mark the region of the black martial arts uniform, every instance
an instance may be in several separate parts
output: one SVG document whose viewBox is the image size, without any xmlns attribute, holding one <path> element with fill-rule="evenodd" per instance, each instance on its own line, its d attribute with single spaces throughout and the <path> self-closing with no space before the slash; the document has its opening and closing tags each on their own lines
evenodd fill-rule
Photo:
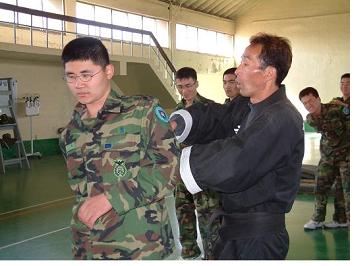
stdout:
<svg viewBox="0 0 354 266">
<path fill-rule="evenodd" d="M 303 121 L 301 115 L 286 97 L 285 87 L 281 86 L 276 92 L 261 102 L 254 104 L 248 103 L 247 109 L 243 98 L 226 105 L 196 105 L 180 112 L 176 112 L 170 117 L 177 122 L 176 139 L 193 145 L 183 149 L 180 162 L 180 170 L 181 176 L 188 190 L 193 194 L 207 188 L 220 192 L 222 209 L 218 213 L 223 219 L 219 242 L 214 251 L 214 259 L 285 259 L 289 245 L 289 240 L 285 225 L 285 214 L 291 210 L 294 201 L 299 187 L 301 166 L 304 152 L 304 144 Z"/>
</svg>

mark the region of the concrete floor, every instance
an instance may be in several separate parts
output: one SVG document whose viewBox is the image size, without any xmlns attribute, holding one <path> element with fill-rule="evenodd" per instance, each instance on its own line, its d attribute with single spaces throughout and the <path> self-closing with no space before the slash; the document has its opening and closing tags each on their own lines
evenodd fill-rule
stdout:
<svg viewBox="0 0 354 266">
<path fill-rule="evenodd" d="M 66 180 L 66 170 L 62 156 L 58 155 L 31 160 L 31 169 L 20 169 L 15 166 L 7 166 L 5 175 L 0 175 L 0 260 L 66 260 L 71 259 L 70 241 L 71 237 L 69 227 L 73 197 Z M 303 226 L 311 217 L 313 209 L 313 194 L 299 194 L 290 213 L 286 217 L 287 228 L 290 236 L 290 246 L 287 260 L 349 260 L 350 256 L 349 242 L 350 234 L 348 229 L 304 231 Z M 305 163 L 317 163 L 319 158 L 315 148 L 317 135 L 313 135 L 307 139 Z M 333 212 L 333 198 L 327 208 L 327 221 L 331 220 Z M 171 213 L 173 214 L 173 198 L 169 201 Z M 175 222 L 173 231 L 178 234 L 178 228 Z M 312 156 L 307 155 L 312 151 Z"/>
</svg>

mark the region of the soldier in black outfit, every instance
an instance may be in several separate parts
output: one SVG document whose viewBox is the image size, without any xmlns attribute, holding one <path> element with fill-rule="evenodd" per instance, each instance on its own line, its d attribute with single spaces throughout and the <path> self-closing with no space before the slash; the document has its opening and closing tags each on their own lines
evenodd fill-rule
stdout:
<svg viewBox="0 0 354 266">
<path fill-rule="evenodd" d="M 289 246 L 289 238 L 285 223 L 285 214 L 291 210 L 300 184 L 300 173 L 304 151 L 304 137 L 302 117 L 286 96 L 285 86 L 280 84 L 286 76 L 291 65 L 292 57 L 291 48 L 287 39 L 263 33 L 251 37 L 250 42 L 243 55 L 241 63 L 235 72 L 242 97 L 238 97 L 228 105 L 211 104 L 205 105 L 197 104 L 187 108 L 187 112 L 175 112 L 171 117 L 171 125 L 175 130 L 177 140 L 192 146 L 183 149 L 180 164 L 181 176 L 188 190 L 194 194 L 209 188 L 220 193 L 222 208 L 212 216 L 222 216 L 222 226 L 219 232 L 219 240 L 213 252 L 214 259 L 285 259 Z"/>
</svg>

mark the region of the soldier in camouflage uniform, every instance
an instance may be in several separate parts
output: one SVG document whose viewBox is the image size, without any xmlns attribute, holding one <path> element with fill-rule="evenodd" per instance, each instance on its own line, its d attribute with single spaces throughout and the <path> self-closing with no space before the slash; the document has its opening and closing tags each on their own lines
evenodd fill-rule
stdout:
<svg viewBox="0 0 354 266">
<path fill-rule="evenodd" d="M 299 97 L 301 101 L 309 112 L 307 119 L 308 124 L 316 129 L 321 134 L 320 147 L 321 158 L 318 167 L 318 175 L 316 180 L 315 197 L 315 210 L 312 219 L 304 225 L 304 228 L 314 230 L 324 226 L 328 228 L 347 227 L 346 204 L 350 204 L 344 199 L 343 184 L 349 183 L 349 131 L 347 127 L 347 114 L 342 105 L 330 104 L 321 104 L 321 100 L 316 89 L 311 87 L 307 87 L 300 92 Z M 326 208 L 329 192 L 334 182 L 335 184 L 335 197 L 334 202 L 335 210 L 332 222 L 324 224 L 326 213 Z"/>
<path fill-rule="evenodd" d="M 197 243 L 197 225 L 195 213 L 195 209 L 197 211 L 199 228 L 203 244 L 203 248 L 205 253 L 211 248 L 207 242 L 207 237 L 211 238 L 211 244 L 214 243 L 218 235 L 219 223 L 212 223 L 211 232 L 207 232 L 207 228 L 210 216 L 212 215 L 213 211 L 219 207 L 219 199 L 217 193 L 211 190 L 202 192 L 195 195 L 190 194 L 186 188 L 183 182 L 179 182 L 176 187 L 176 211 L 179 224 L 180 234 L 180 239 L 182 246 L 182 258 L 189 259 L 200 257 L 201 253 Z M 176 87 L 183 99 L 176 106 L 175 110 L 179 110 L 198 102 L 205 103 L 214 102 L 196 93 L 198 84 L 196 71 L 193 68 L 185 67 L 178 70 L 176 74 Z"/>
<path fill-rule="evenodd" d="M 114 67 L 109 62 L 108 52 L 100 40 L 89 37 L 76 39 L 68 43 L 63 50 L 62 57 L 65 73 L 64 77 L 71 91 L 78 101 L 71 120 L 61 134 L 61 147 L 64 151 L 68 170 L 69 183 L 76 197 L 71 225 L 73 239 L 72 243 L 74 259 L 164 259 L 174 251 L 174 244 L 171 227 L 165 203 L 165 196 L 173 190 L 177 181 L 178 171 L 178 150 L 169 127 L 168 118 L 156 99 L 142 96 L 127 97 L 118 95 L 110 86 L 110 80 L 114 73 Z"/>
<path fill-rule="evenodd" d="M 330 103 L 332 104 L 336 104 L 340 106 L 342 106 L 342 110 L 346 117 L 346 121 L 348 133 L 349 136 L 350 126 L 350 73 L 346 73 L 341 76 L 340 81 L 340 89 L 342 93 L 342 97 L 337 97 L 333 99 Z M 349 180 L 342 180 L 343 189 L 346 205 L 345 205 L 348 224 L 350 220 L 350 178 L 347 179 Z M 348 150 L 348 159 L 344 162 L 342 162 L 344 171 L 347 171 L 347 173 L 343 173 L 343 176 L 350 177 L 349 168 L 350 170 L 350 165 L 349 148 Z"/>
</svg>

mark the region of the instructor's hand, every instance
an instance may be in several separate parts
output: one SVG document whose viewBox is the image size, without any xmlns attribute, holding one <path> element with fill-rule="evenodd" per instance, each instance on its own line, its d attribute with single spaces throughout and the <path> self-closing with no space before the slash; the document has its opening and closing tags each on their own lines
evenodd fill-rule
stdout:
<svg viewBox="0 0 354 266">
<path fill-rule="evenodd" d="M 172 131 L 176 131 L 175 130 L 177 126 L 177 123 L 174 121 L 170 121 L 170 125 L 172 129 Z"/>
<path fill-rule="evenodd" d="M 83 203 L 78 212 L 78 218 L 86 225 L 91 229 L 92 229 L 97 219 L 107 212 L 112 209 L 112 206 L 104 194 L 103 194 L 98 195 L 93 197 L 87 198 L 85 202 Z"/>
</svg>

